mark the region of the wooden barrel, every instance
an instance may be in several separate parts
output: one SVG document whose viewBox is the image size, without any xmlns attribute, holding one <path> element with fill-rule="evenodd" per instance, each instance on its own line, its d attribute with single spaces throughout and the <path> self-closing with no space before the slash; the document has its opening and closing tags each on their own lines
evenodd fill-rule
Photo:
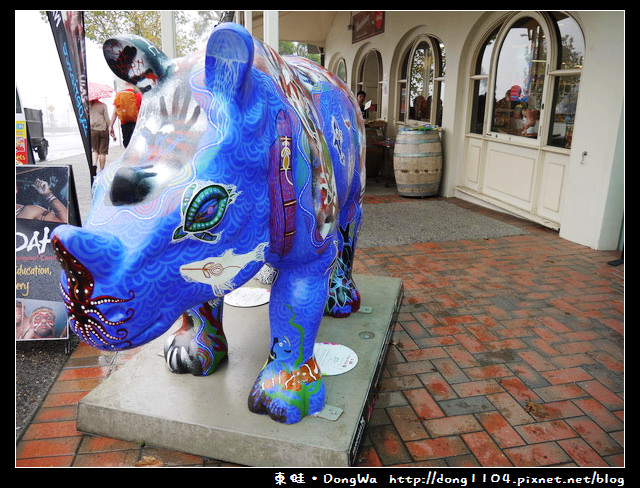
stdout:
<svg viewBox="0 0 640 488">
<path fill-rule="evenodd" d="M 394 152 L 394 172 L 398 193 L 403 196 L 420 197 L 437 195 L 439 190 L 443 166 L 442 147 L 439 130 L 421 130 L 399 129 L 395 143 Z"/>
</svg>

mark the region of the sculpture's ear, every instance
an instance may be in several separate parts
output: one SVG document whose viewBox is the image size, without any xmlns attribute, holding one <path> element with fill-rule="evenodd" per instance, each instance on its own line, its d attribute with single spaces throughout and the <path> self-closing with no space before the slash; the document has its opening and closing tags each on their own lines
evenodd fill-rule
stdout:
<svg viewBox="0 0 640 488">
<path fill-rule="evenodd" d="M 142 92 L 146 92 L 165 78 L 169 73 L 172 61 L 154 45 L 149 41 L 137 35 L 123 35 L 107 39 L 103 45 L 103 52 L 107 63 L 116 76 L 137 86 Z"/>
<path fill-rule="evenodd" d="M 205 74 L 206 84 L 211 91 L 220 95 L 227 95 L 233 98 L 241 95 L 247 89 L 243 87 L 248 81 L 248 75 L 253 63 L 254 49 L 252 37 L 244 27 L 234 23 L 224 23 L 216 26 L 207 43 L 205 67 Z"/>
</svg>

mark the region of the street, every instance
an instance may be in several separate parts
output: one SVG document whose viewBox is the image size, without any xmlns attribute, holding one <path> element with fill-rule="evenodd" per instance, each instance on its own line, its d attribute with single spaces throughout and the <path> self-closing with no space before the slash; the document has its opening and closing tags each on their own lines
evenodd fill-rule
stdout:
<svg viewBox="0 0 640 488">
<path fill-rule="evenodd" d="M 44 134 L 49 144 L 48 154 L 46 160 L 47 162 L 51 162 L 60 159 L 66 158 L 80 154 L 84 152 L 82 140 L 78 131 L 72 131 L 68 132 L 51 134 Z M 35 155 L 36 162 L 39 162 L 37 155 Z"/>
</svg>

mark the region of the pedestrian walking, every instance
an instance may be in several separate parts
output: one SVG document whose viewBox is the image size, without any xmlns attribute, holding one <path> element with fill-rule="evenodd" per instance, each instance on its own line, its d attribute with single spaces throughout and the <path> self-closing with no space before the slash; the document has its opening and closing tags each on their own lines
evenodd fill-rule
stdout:
<svg viewBox="0 0 640 488">
<path fill-rule="evenodd" d="M 125 83 L 125 89 L 117 94 L 114 101 L 115 110 L 112 117 L 109 129 L 111 136 L 115 139 L 115 135 L 114 126 L 116 119 L 120 119 L 124 147 L 127 147 L 136 124 L 139 111 L 142 99 L 142 94 L 131 83 Z"/>
</svg>

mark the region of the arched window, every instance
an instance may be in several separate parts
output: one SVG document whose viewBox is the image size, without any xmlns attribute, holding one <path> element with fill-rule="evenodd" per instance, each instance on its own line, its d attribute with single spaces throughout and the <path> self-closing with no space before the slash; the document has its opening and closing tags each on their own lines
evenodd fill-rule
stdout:
<svg viewBox="0 0 640 488">
<path fill-rule="evenodd" d="M 356 93 L 362 91 L 366 93 L 366 103 L 368 107 L 365 117 L 371 119 L 379 118 L 382 110 L 381 102 L 382 98 L 382 60 L 379 52 L 373 49 L 365 55 L 358 72 L 358 80 Z"/>
<path fill-rule="evenodd" d="M 343 82 L 347 83 L 347 70 L 346 63 L 344 59 L 340 59 L 338 62 L 336 69 L 336 73 L 335 73 Z"/>
<path fill-rule="evenodd" d="M 507 137 L 511 140 L 565 148 L 570 148 L 584 49 L 584 38 L 576 21 L 565 13 L 554 12 L 550 14 L 524 13 L 516 15 L 488 35 L 479 51 L 471 78 L 473 85 L 473 101 L 469 129 L 471 133 L 487 135 L 498 138 Z"/>
<path fill-rule="evenodd" d="M 574 18 L 560 12 L 552 12 L 557 27 L 558 53 L 556 66 L 550 69 L 549 75 L 553 84 L 553 96 L 551 108 L 550 125 L 551 129 L 548 134 L 547 144 L 551 146 L 570 148 L 571 144 L 578 92 L 585 47 L 584 38 L 581 30 Z"/>
<path fill-rule="evenodd" d="M 484 127 L 484 122 L 489 78 L 493 51 L 495 44 L 498 31 L 497 29 L 489 35 L 482 48 L 477 58 L 474 74 L 472 75 L 473 85 L 473 105 L 472 109 L 470 131 L 474 133 L 482 134 Z"/>
<path fill-rule="evenodd" d="M 491 122 L 491 131 L 534 138 L 538 137 L 538 131 L 547 64 L 546 35 L 541 25 L 532 17 L 525 17 L 518 20 L 511 25 L 502 43 L 497 60 L 493 94 L 494 100 Z"/>
<path fill-rule="evenodd" d="M 399 121 L 418 121 L 427 122 L 433 125 L 442 125 L 442 109 L 444 93 L 445 59 L 444 45 L 436 38 L 432 36 L 421 36 L 414 43 L 407 53 L 402 63 L 401 74 L 399 82 L 401 102 L 398 107 L 400 111 L 398 115 Z"/>
</svg>

